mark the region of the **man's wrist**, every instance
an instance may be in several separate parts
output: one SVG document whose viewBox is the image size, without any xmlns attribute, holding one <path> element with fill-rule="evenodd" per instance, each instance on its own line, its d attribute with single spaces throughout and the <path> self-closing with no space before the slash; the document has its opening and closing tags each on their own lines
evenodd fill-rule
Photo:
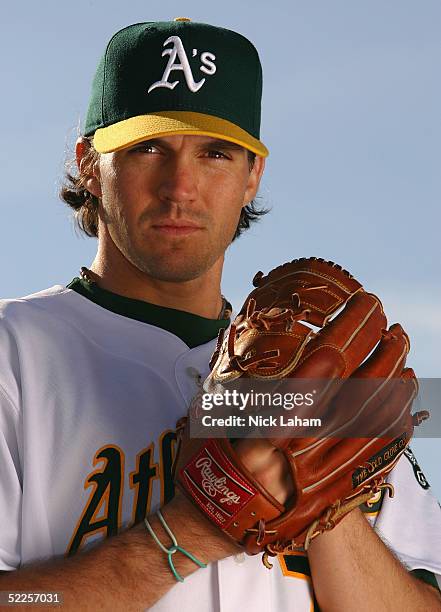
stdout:
<svg viewBox="0 0 441 612">
<path fill-rule="evenodd" d="M 178 543 L 205 563 L 213 562 L 241 552 L 242 548 L 235 543 L 231 538 L 216 526 L 177 488 L 175 496 L 171 502 L 162 508 L 162 514 L 170 527 L 177 537 Z"/>
<path fill-rule="evenodd" d="M 336 542 L 348 532 L 352 536 L 355 530 L 360 524 L 360 522 L 366 522 L 366 519 L 358 506 L 346 514 L 337 524 L 334 528 L 329 531 L 325 531 L 312 540 L 311 541 L 308 551 L 314 554 L 315 550 L 321 547 Z"/>
</svg>

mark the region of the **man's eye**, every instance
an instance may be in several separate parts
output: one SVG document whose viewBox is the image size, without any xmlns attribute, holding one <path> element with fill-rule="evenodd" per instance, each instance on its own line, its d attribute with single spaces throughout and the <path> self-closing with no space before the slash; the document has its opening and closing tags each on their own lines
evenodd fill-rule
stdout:
<svg viewBox="0 0 441 612">
<path fill-rule="evenodd" d="M 215 159 L 229 159 L 227 155 L 221 151 L 217 150 L 209 150 L 208 152 L 208 156 Z"/>
<path fill-rule="evenodd" d="M 152 144 L 147 143 L 143 143 L 137 146 L 133 149 L 137 152 L 148 153 L 157 153 L 158 151 L 157 147 L 156 147 Z"/>
</svg>

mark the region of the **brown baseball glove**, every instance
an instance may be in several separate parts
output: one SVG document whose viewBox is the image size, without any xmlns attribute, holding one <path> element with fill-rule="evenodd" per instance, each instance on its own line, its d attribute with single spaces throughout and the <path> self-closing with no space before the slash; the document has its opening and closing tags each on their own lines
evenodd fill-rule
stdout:
<svg viewBox="0 0 441 612">
<path fill-rule="evenodd" d="M 190 438 L 188 417 L 178 423 L 179 441 L 175 471 L 176 483 L 207 517 L 251 554 L 264 552 L 264 562 L 269 568 L 268 556 L 298 548 L 307 549 L 311 540 L 326 530 L 332 529 L 346 514 L 385 487 L 393 496 L 393 487 L 384 480 L 409 443 L 415 426 L 429 416 L 426 412 L 411 415 L 411 407 L 419 386 L 412 369 L 404 368 L 410 340 L 400 325 L 396 323 L 386 330 L 386 320 L 380 300 L 366 291 L 349 273 L 336 264 L 315 258 L 301 258 L 276 268 L 265 276 L 259 271 L 253 282 L 255 287 L 228 331 L 220 336 L 210 364 L 211 372 L 204 384 L 203 391 L 209 394 L 241 382 L 283 384 L 284 389 L 298 382 L 305 386 L 313 382 L 317 395 L 312 414 L 321 418 L 322 427 L 317 429 L 276 427 L 267 436 L 271 443 L 284 454 L 292 483 L 293 494 L 284 505 L 278 502 L 247 469 L 235 449 L 236 442 L 227 437 L 203 439 Z M 192 416 L 197 418 L 200 411 L 200 396 L 192 403 Z"/>
</svg>

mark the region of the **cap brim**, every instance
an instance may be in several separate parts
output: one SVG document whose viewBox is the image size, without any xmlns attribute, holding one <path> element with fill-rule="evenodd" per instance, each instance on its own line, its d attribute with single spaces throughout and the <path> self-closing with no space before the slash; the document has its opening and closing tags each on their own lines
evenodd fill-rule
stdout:
<svg viewBox="0 0 441 612">
<path fill-rule="evenodd" d="M 149 139 L 175 135 L 203 135 L 215 138 L 220 138 L 235 143 L 265 158 L 269 153 L 265 145 L 238 126 L 226 120 L 213 116 L 200 113 L 185 111 L 162 111 L 160 112 L 137 116 L 121 121 L 106 127 L 97 129 L 94 135 L 94 148 L 100 153 L 107 153 L 119 150 Z"/>
</svg>

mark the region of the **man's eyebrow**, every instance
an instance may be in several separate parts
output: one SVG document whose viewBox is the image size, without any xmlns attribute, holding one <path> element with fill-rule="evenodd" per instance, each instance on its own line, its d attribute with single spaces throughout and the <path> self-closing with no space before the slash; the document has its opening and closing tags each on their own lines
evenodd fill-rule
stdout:
<svg viewBox="0 0 441 612">
<path fill-rule="evenodd" d="M 130 146 L 134 147 L 146 145 L 158 145 L 162 142 L 160 138 L 147 138 L 147 139 L 137 142 Z"/>
</svg>

